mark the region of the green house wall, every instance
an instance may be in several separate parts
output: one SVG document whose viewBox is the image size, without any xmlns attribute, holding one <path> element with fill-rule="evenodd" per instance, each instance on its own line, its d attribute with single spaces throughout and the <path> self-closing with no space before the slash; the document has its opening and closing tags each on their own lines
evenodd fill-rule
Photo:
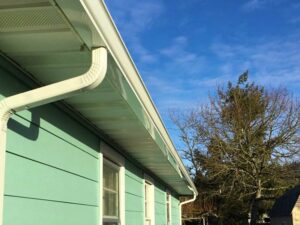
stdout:
<svg viewBox="0 0 300 225">
<path fill-rule="evenodd" d="M 171 219 L 172 225 L 180 225 L 180 221 L 179 208 L 179 203 L 180 203 L 178 199 L 179 198 L 177 198 L 173 196 L 171 198 Z"/>
<path fill-rule="evenodd" d="M 126 161 L 125 166 L 126 169 L 125 174 L 125 218 L 126 224 L 131 225 L 140 225 L 144 223 L 144 189 L 143 172 L 140 170 L 138 168 L 128 161 Z"/>
<path fill-rule="evenodd" d="M 158 225 L 165 225 L 167 220 L 167 216 L 166 199 L 166 188 L 160 185 L 161 184 L 156 184 L 155 191 L 154 202 L 155 200 L 155 224 Z"/>
<path fill-rule="evenodd" d="M 8 124 L 8 130 L 6 156 L 5 190 L 4 211 L 4 225 L 87 225 L 99 225 L 99 204 L 101 204 L 99 197 L 99 160 L 100 140 L 97 136 L 54 105 L 47 105 L 18 113 L 11 118 Z M 127 159 L 125 165 L 125 217 L 126 225 L 144 225 L 144 172 Z M 0 99 L 30 89 L 13 75 L 21 73 L 5 61 L 0 58 Z M 155 225 L 166 225 L 166 187 L 159 182 L 155 182 Z M 172 225 L 179 225 L 179 216 L 178 199 L 172 196 Z"/>
<path fill-rule="evenodd" d="M 5 185 L 4 218 L 4 225 L 36 225 L 40 224 L 47 225 L 69 225 L 98 224 L 99 187 L 98 182 L 99 167 L 98 154 L 100 142 L 98 138 L 59 109 L 49 105 L 21 112 L 11 118 L 8 124 Z M 12 73 L 18 73 L 9 67 L 0 67 L 0 86 L 1 98 L 27 90 L 26 86 L 16 79 Z"/>
</svg>

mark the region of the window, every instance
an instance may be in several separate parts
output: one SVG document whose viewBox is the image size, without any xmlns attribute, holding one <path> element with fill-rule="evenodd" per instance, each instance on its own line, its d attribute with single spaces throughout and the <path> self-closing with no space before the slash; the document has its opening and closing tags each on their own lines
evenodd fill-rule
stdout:
<svg viewBox="0 0 300 225">
<path fill-rule="evenodd" d="M 144 197 L 145 205 L 145 225 L 154 225 L 154 187 L 152 183 L 148 181 L 145 181 L 145 194 L 144 192 L 145 199 Z"/>
<path fill-rule="evenodd" d="M 151 209 L 150 192 L 150 185 L 152 184 L 146 183 L 145 184 L 145 225 L 151 225 Z"/>
<path fill-rule="evenodd" d="M 110 147 L 104 143 L 101 143 L 100 150 L 101 150 L 99 158 L 100 160 L 100 179 L 103 182 L 99 182 L 100 188 L 100 203 L 101 203 L 99 208 L 100 212 L 100 225 L 124 225 L 125 221 L 125 175 L 124 158 L 115 151 Z"/>
<path fill-rule="evenodd" d="M 104 160 L 103 165 L 103 225 L 118 225 L 120 221 L 119 214 L 119 170 L 120 168 L 118 166 L 107 160 Z"/>
<path fill-rule="evenodd" d="M 166 211 L 167 219 L 167 225 L 171 225 L 171 196 L 169 192 L 167 190 L 166 197 L 166 209 L 167 213 Z"/>
</svg>

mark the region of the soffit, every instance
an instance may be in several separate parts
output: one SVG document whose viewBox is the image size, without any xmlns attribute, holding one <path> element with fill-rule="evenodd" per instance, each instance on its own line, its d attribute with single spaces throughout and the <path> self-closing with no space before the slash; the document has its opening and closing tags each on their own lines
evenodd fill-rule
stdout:
<svg viewBox="0 0 300 225">
<path fill-rule="evenodd" d="M 44 84 L 48 84 L 70 78 L 83 73 L 89 68 L 91 61 L 91 53 L 90 49 L 104 45 L 100 37 L 82 8 L 78 4 L 70 5 L 63 5 L 68 1 L 56 1 L 65 7 L 63 13 L 54 1 L 38 0 L 9 0 L 0 2 L 0 50 L 28 71 L 39 81 Z M 116 142 L 130 155 L 154 174 L 167 183 L 180 194 L 192 194 L 186 183 L 186 179 L 183 177 L 176 161 L 167 149 L 163 139 L 118 66 L 114 59 L 109 54 L 108 61 L 108 70 L 106 78 L 100 86 L 92 91 L 64 100 L 88 120 Z M 66 14 L 72 22 L 71 24 L 66 18 Z"/>
</svg>

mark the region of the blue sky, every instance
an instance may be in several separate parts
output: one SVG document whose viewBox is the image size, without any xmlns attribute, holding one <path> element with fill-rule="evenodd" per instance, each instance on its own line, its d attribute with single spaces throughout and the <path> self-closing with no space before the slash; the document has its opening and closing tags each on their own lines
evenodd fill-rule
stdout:
<svg viewBox="0 0 300 225">
<path fill-rule="evenodd" d="M 105 1 L 132 57 L 173 139 L 178 144 L 176 131 L 168 116 L 168 111 L 175 108 L 188 109 L 196 104 L 201 104 L 207 101 L 209 93 L 213 93 L 217 85 L 221 85 L 229 80 L 236 81 L 239 74 L 249 69 L 251 80 L 269 87 L 283 86 L 294 92 L 295 96 L 300 96 L 300 1 L 291 0 L 202 0 L 107 0 Z"/>
</svg>

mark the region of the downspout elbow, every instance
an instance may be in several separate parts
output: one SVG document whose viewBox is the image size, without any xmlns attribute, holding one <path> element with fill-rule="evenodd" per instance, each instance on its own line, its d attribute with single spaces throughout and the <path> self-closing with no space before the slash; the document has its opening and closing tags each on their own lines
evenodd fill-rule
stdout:
<svg viewBox="0 0 300 225">
<path fill-rule="evenodd" d="M 82 77 L 82 83 L 84 84 L 83 91 L 87 90 L 91 90 L 97 87 L 103 80 L 106 74 L 107 68 L 107 50 L 103 47 L 92 51 L 92 63 L 89 70 Z"/>
<path fill-rule="evenodd" d="M 13 113 L 11 109 L 10 109 L 6 103 L 6 102 L 5 98 L 4 100 L 0 101 L 0 128 L 1 132 L 6 132 L 7 128 L 7 123 Z"/>
<path fill-rule="evenodd" d="M 189 187 L 189 188 L 193 193 L 193 198 L 191 199 L 189 199 L 180 203 L 179 206 L 181 207 L 186 204 L 190 203 L 196 200 L 198 194 L 197 193 L 193 188 Z"/>
<path fill-rule="evenodd" d="M 69 97 L 79 93 L 83 91 L 90 90 L 98 86 L 103 80 L 105 76 L 107 69 L 107 50 L 103 47 L 101 47 L 92 51 L 92 62 L 89 70 L 85 73 L 79 76 L 72 78 L 59 82 L 38 88 L 22 93 L 9 97 L 1 101 L 0 104 L 1 106 L 2 101 L 5 101 L 6 111 L 17 112 L 22 110 L 31 108 L 61 100 Z"/>
<path fill-rule="evenodd" d="M 73 96 L 78 93 L 96 88 L 103 80 L 106 74 L 107 68 L 107 50 L 103 47 L 101 47 L 92 51 L 92 62 L 88 71 L 82 75 L 59 82 L 18 94 L 8 97 L 0 101 L 0 225 L 3 225 L 3 214 L 4 192 L 5 170 L 5 159 L 7 132 L 7 123 L 12 114 L 19 111 L 47 104 Z"/>
<path fill-rule="evenodd" d="M 188 187 L 193 193 L 193 198 L 182 202 L 179 204 L 180 216 L 180 225 L 182 225 L 182 206 L 186 204 L 190 203 L 196 200 L 198 193 L 197 191 L 190 187 Z"/>
</svg>

